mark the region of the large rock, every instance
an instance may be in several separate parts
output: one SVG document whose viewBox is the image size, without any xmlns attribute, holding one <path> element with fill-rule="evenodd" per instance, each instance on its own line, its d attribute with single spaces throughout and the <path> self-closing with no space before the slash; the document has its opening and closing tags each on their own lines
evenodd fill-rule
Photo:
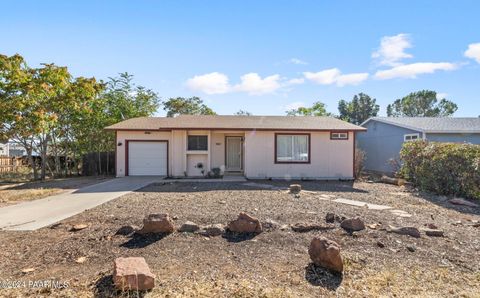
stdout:
<svg viewBox="0 0 480 298">
<path fill-rule="evenodd" d="M 335 242 L 322 237 L 318 238 L 316 237 L 312 239 L 308 252 L 313 263 L 317 265 L 339 273 L 343 272 L 343 263 L 342 258 L 340 254 L 340 246 Z"/>
<path fill-rule="evenodd" d="M 197 231 L 201 228 L 195 223 L 190 221 L 186 221 L 179 229 L 179 232 L 187 232 L 192 233 Z"/>
<path fill-rule="evenodd" d="M 262 231 L 262 226 L 259 220 L 245 213 L 241 212 L 236 220 L 229 222 L 227 227 L 229 231 L 240 233 L 261 233 Z"/>
<path fill-rule="evenodd" d="M 143 257 L 122 257 L 115 259 L 114 264 L 113 281 L 116 288 L 122 290 L 139 290 L 137 291 L 149 290 L 153 288 L 155 283 L 155 276 L 150 270 L 148 265 Z"/>
<path fill-rule="evenodd" d="M 138 231 L 139 234 L 158 233 L 170 233 L 174 231 L 175 227 L 172 220 L 167 213 L 163 214 L 151 214 L 145 217 L 143 221 L 144 225 L 142 229 Z"/>
<path fill-rule="evenodd" d="M 359 217 L 355 217 L 355 218 L 346 219 L 341 222 L 341 227 L 346 230 L 350 232 L 356 231 L 360 231 L 365 229 L 365 227 L 364 223 Z"/>
</svg>

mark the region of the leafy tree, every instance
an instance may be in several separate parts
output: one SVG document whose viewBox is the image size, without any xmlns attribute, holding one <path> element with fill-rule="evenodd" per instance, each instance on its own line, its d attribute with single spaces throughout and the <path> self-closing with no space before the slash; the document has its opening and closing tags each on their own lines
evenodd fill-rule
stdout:
<svg viewBox="0 0 480 298">
<path fill-rule="evenodd" d="M 244 110 L 240 110 L 238 111 L 233 115 L 242 116 L 250 116 L 253 114 L 249 112 Z"/>
<path fill-rule="evenodd" d="M 326 105 L 320 101 L 316 101 L 311 107 L 300 107 L 296 109 L 292 109 L 292 110 L 285 112 L 290 116 L 331 116 L 332 114 L 326 111 Z"/>
<path fill-rule="evenodd" d="M 359 93 L 358 95 L 354 95 L 352 101 L 348 102 L 344 100 L 340 100 L 338 106 L 339 114 L 340 112 L 339 118 L 354 124 L 358 125 L 362 123 L 369 118 L 377 116 L 379 109 L 379 105 L 376 104 L 376 100 L 374 97 L 373 99 L 368 95 L 364 93 Z"/>
<path fill-rule="evenodd" d="M 174 117 L 180 115 L 215 115 L 216 113 L 210 108 L 204 104 L 202 100 L 198 97 L 185 98 L 181 97 L 177 97 L 175 98 L 171 98 L 166 101 L 162 103 L 164 107 L 163 108 L 167 113 L 167 117 Z"/>
<path fill-rule="evenodd" d="M 437 117 L 450 116 L 454 114 L 458 108 L 458 107 L 455 103 L 444 98 L 439 101 L 437 98 L 437 94 L 435 91 L 425 90 L 411 93 L 401 99 L 396 100 L 387 106 L 387 115 L 393 117 L 407 116 L 412 117 Z"/>
</svg>

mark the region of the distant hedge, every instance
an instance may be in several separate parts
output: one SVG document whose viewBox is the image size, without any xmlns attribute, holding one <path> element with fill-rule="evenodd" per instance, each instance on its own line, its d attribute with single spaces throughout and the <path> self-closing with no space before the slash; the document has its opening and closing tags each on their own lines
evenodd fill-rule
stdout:
<svg viewBox="0 0 480 298">
<path fill-rule="evenodd" d="M 453 195 L 466 197 L 480 199 L 480 145 L 452 143 L 442 143 L 423 141 L 410 141 L 403 144 L 400 154 L 403 164 L 400 172 L 404 177 L 412 182 L 421 190 L 433 192 L 444 195 Z"/>
</svg>

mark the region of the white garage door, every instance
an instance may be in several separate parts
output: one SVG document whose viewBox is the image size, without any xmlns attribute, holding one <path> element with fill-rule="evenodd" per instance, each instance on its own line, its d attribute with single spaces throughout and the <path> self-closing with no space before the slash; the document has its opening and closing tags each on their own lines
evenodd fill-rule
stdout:
<svg viewBox="0 0 480 298">
<path fill-rule="evenodd" d="M 153 142 L 131 141 L 128 144 L 128 175 L 132 176 L 153 175 L 167 176 L 167 142 Z"/>
</svg>

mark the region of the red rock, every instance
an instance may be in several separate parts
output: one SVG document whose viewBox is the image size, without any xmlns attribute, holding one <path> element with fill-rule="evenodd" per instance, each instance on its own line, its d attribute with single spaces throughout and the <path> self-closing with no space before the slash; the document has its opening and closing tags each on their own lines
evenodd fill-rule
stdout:
<svg viewBox="0 0 480 298">
<path fill-rule="evenodd" d="M 116 288 L 122 290 L 137 290 L 141 291 L 145 290 L 149 290 L 153 288 L 155 283 L 155 276 L 150 270 L 148 265 L 143 257 L 122 257 L 115 259 L 114 264 L 113 280 Z"/>
<path fill-rule="evenodd" d="M 261 224 L 259 220 L 245 213 L 241 212 L 236 220 L 229 222 L 227 227 L 230 231 L 240 233 L 261 233 L 263 229 Z"/>
<path fill-rule="evenodd" d="M 343 263 L 342 258 L 340 254 L 340 246 L 335 242 L 322 237 L 318 238 L 316 237 L 312 239 L 308 252 L 313 263 L 317 265 L 336 272 L 343 272 Z"/>
<path fill-rule="evenodd" d="M 142 229 L 138 231 L 139 234 L 158 233 L 169 233 L 174 232 L 175 228 L 173 222 L 167 213 L 163 214 L 151 214 L 146 217 L 143 221 L 144 225 Z"/>
</svg>

